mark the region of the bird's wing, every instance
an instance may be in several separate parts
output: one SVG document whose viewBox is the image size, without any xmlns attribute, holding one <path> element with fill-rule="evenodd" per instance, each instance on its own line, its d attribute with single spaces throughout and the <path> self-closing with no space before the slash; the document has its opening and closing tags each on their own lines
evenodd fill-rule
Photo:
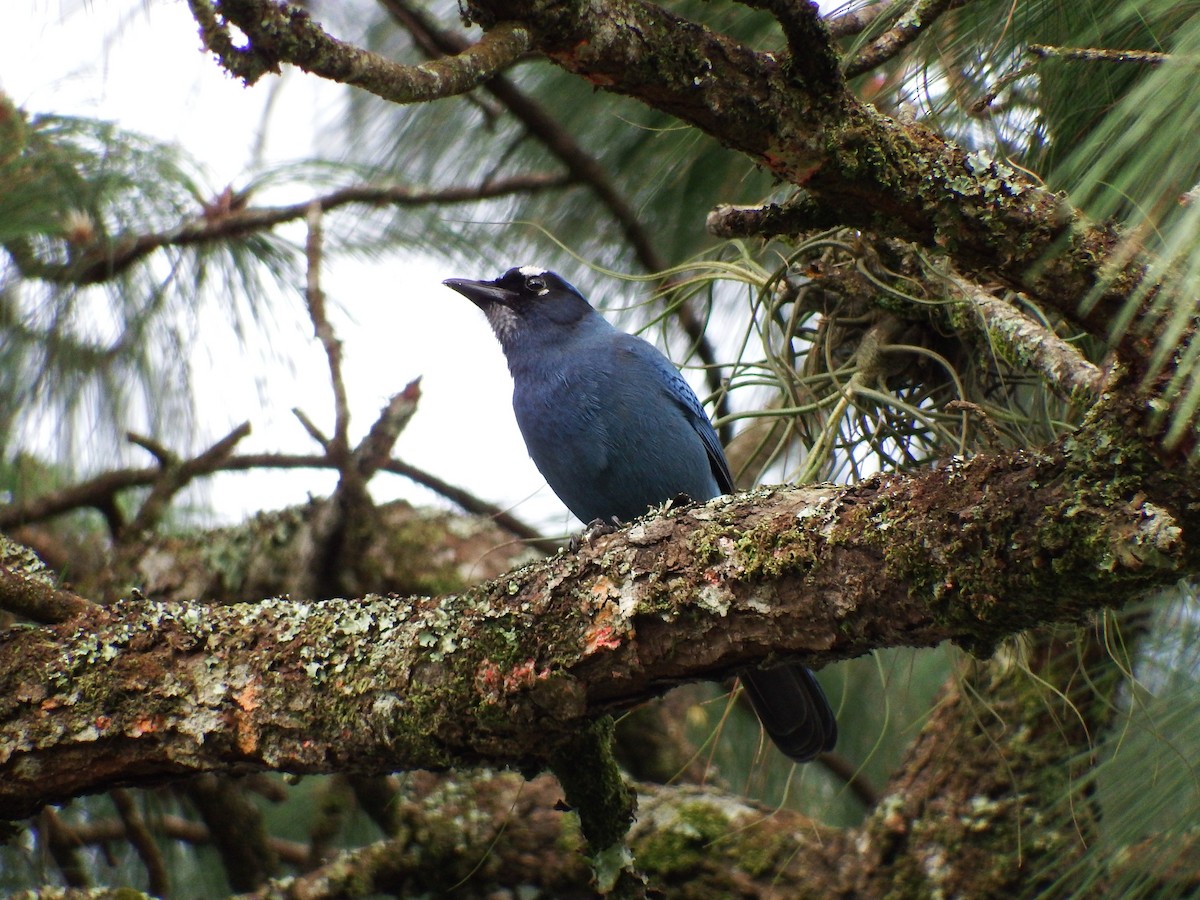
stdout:
<svg viewBox="0 0 1200 900">
<path fill-rule="evenodd" d="M 682 409 L 691 425 L 703 442 L 715 478 L 722 493 L 732 493 L 734 489 L 733 480 L 727 460 L 716 432 L 694 391 L 676 367 L 655 347 L 643 339 L 630 335 L 621 335 L 628 340 L 626 348 L 638 362 L 652 366 L 660 376 L 658 380 L 673 401 Z"/>
</svg>

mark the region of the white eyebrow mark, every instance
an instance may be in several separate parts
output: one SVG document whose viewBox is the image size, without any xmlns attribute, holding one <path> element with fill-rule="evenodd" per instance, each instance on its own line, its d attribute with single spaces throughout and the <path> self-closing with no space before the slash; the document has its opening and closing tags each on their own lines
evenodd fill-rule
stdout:
<svg viewBox="0 0 1200 900">
<path fill-rule="evenodd" d="M 520 274 L 526 277 L 538 276 L 546 274 L 547 270 L 540 267 L 528 265 L 520 266 L 518 270 Z"/>
</svg>

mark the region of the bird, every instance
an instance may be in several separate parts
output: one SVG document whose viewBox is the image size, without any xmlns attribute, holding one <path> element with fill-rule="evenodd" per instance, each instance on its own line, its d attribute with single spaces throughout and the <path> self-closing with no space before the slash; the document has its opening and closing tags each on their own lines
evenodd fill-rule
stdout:
<svg viewBox="0 0 1200 900">
<path fill-rule="evenodd" d="M 493 281 L 449 278 L 442 283 L 470 300 L 483 312 L 500 344 L 514 383 L 512 408 L 530 456 L 555 494 L 582 523 L 628 522 L 683 494 L 695 502 L 734 492 L 732 475 L 718 436 L 694 391 L 669 359 L 643 338 L 621 331 L 596 311 L 577 288 L 554 272 L 528 265 L 511 268 Z M 836 718 L 814 673 L 799 663 L 746 670 L 739 676 L 767 735 L 784 754 L 796 762 L 807 762 L 834 747 L 837 736 Z"/>
</svg>

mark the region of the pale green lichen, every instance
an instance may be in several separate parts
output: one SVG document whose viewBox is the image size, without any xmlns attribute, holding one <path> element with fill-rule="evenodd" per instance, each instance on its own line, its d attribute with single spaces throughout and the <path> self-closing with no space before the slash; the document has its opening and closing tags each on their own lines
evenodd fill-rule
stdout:
<svg viewBox="0 0 1200 900">
<path fill-rule="evenodd" d="M 52 573 L 45 565 L 35 551 L 0 534 L 0 567 L 11 572 L 25 580 L 55 588 L 55 580 Z"/>
</svg>

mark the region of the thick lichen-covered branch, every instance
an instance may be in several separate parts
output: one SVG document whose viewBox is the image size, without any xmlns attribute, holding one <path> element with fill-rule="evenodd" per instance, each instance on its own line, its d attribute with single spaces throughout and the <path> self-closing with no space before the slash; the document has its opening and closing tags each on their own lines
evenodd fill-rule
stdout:
<svg viewBox="0 0 1200 900">
<path fill-rule="evenodd" d="M 0 814 L 24 816 L 43 803 L 119 784 L 210 771 L 381 772 L 483 761 L 537 767 L 586 723 L 686 680 L 716 676 L 771 659 L 834 660 L 889 646 L 928 645 L 951 639 L 985 654 L 1004 636 L 1038 623 L 1076 620 L 1102 605 L 1116 605 L 1196 569 L 1196 551 L 1184 537 L 1194 524 L 1194 490 L 1103 434 L 1084 435 L 1054 453 L 983 457 L 906 477 L 877 477 L 854 487 L 768 488 L 656 515 L 583 549 L 532 565 L 475 589 L 436 598 L 374 597 L 307 603 L 278 598 L 229 606 L 133 599 L 88 611 L 59 626 L 11 629 L 0 649 Z"/>
</svg>

